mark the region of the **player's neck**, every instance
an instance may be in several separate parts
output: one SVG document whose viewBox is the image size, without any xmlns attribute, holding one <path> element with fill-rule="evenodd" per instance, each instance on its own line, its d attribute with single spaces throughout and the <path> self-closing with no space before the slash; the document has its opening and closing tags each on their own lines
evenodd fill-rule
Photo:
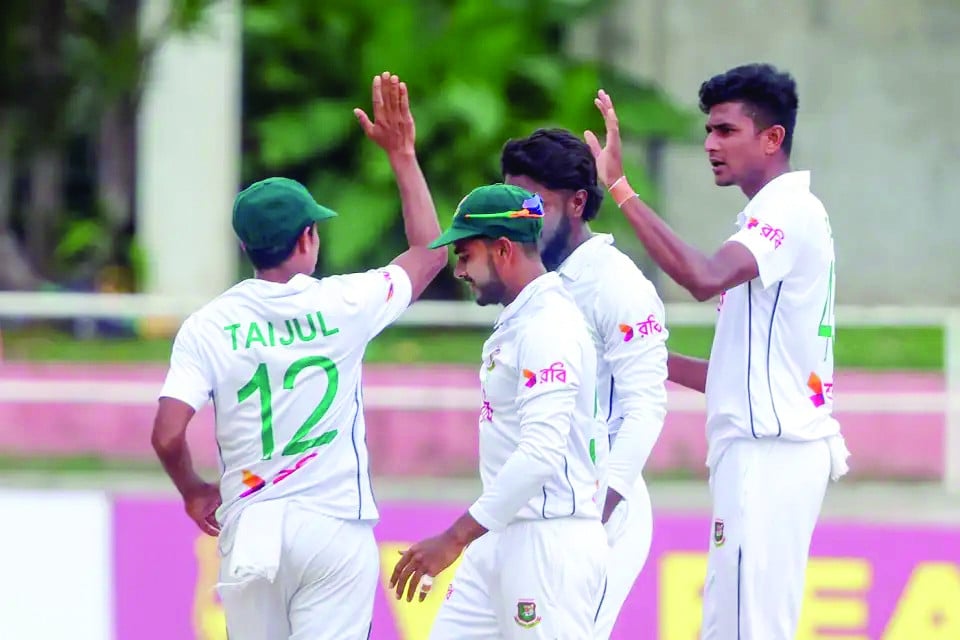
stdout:
<svg viewBox="0 0 960 640">
<path fill-rule="evenodd" d="M 782 158 L 775 162 L 771 162 L 760 171 L 750 178 L 744 181 L 740 186 L 742 191 L 748 199 L 752 199 L 763 187 L 774 179 L 783 174 L 791 171 L 790 163 L 788 158 Z"/>
<path fill-rule="evenodd" d="M 556 270 L 578 247 L 591 238 L 593 234 L 589 227 L 588 223 L 584 222 L 571 229 L 566 242 L 561 251 L 553 252 L 549 252 L 544 255 L 544 262 L 549 270 Z"/>
<path fill-rule="evenodd" d="M 588 223 L 584 222 L 572 228 L 570 235 L 565 254 L 561 263 L 581 245 L 591 238 L 593 235 Z"/>
<path fill-rule="evenodd" d="M 256 271 L 253 277 L 263 280 L 283 284 L 288 282 L 294 277 L 302 272 L 288 267 L 280 266 L 274 268 Z"/>
<path fill-rule="evenodd" d="M 517 267 L 510 282 L 503 282 L 506 286 L 504 297 L 501 301 L 502 305 L 506 306 L 513 302 L 526 287 L 534 280 L 547 272 L 547 270 L 539 260 L 534 260 L 524 259 Z"/>
</svg>

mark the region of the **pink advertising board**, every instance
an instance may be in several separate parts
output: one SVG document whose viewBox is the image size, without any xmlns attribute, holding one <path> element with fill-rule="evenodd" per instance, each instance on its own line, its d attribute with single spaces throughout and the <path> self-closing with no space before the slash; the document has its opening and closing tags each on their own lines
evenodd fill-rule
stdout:
<svg viewBox="0 0 960 640">
<path fill-rule="evenodd" d="M 815 534 L 798 640 L 841 638 L 848 640 L 944 640 L 960 638 L 960 528 L 849 524 L 824 521 Z M 114 505 L 114 572 L 116 640 L 226 640 L 222 611 L 214 590 L 218 565 L 214 540 L 196 530 L 177 501 L 118 497 Z M 696 640 L 699 628 L 701 591 L 710 536 L 708 517 L 659 513 L 656 519 L 653 545 L 648 563 L 624 607 L 613 636 L 614 640 Z M 396 549 L 439 531 L 461 513 L 462 505 L 381 504 L 382 519 L 377 528 L 384 583 L 397 557 Z M 450 575 L 439 577 L 426 603 L 399 603 L 389 596 L 385 585 L 377 595 L 372 640 L 419 640 L 427 638 L 431 621 L 445 594 Z"/>
<path fill-rule="evenodd" d="M 91 456 L 156 463 L 149 432 L 165 369 L 156 365 L 105 365 L 26 363 L 0 363 L 0 452 L 22 456 Z M 477 462 L 476 422 L 480 404 L 475 367 L 442 365 L 369 365 L 364 370 L 364 400 L 373 473 L 385 477 L 475 475 Z M 852 454 L 850 477 L 936 479 L 943 477 L 945 427 L 943 375 L 935 373 L 838 371 L 836 378 L 837 414 Z M 683 471 L 705 477 L 706 446 L 702 395 L 669 386 L 670 406 L 664 427 L 644 471 L 650 474 Z M 213 436 L 213 409 L 208 405 L 196 417 L 187 435 L 197 464 L 210 469 L 217 466 L 217 448 Z"/>
</svg>

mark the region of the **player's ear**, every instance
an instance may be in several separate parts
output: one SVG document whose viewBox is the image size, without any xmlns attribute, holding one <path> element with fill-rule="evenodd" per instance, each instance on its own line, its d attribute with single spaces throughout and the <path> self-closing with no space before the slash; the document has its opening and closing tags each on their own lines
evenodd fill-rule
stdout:
<svg viewBox="0 0 960 640">
<path fill-rule="evenodd" d="M 781 147 L 785 138 L 785 128 L 781 125 L 773 125 L 764 131 L 764 149 L 767 155 L 771 155 L 777 152 Z"/>
<path fill-rule="evenodd" d="M 318 238 L 315 224 L 312 224 L 303 230 L 298 238 L 297 243 L 299 251 L 303 252 L 307 252 L 314 243 L 318 242 Z"/>
<path fill-rule="evenodd" d="M 507 261 L 511 257 L 513 250 L 513 245 L 510 240 L 504 237 L 499 237 L 490 244 L 489 249 L 495 260 L 500 261 Z"/>
<path fill-rule="evenodd" d="M 581 219 L 588 200 L 589 196 L 586 190 L 580 189 L 574 193 L 571 200 L 573 217 Z"/>
</svg>

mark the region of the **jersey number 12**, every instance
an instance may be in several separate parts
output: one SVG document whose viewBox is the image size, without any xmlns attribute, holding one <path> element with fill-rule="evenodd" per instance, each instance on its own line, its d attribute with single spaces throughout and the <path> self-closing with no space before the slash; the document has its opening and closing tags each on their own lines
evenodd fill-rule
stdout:
<svg viewBox="0 0 960 640">
<path fill-rule="evenodd" d="M 321 356 L 309 356 L 294 361 L 286 370 L 283 377 L 283 389 L 293 391 L 299 372 L 311 367 L 321 367 L 326 371 L 328 385 L 325 392 L 319 403 L 283 449 L 281 455 L 287 456 L 300 454 L 308 450 L 330 443 L 339 432 L 335 429 L 329 430 L 313 438 L 308 438 L 312 429 L 317 425 L 329 409 L 338 389 L 339 375 L 335 363 L 328 358 Z M 238 403 L 242 403 L 259 391 L 260 399 L 261 436 L 264 460 L 272 459 L 275 447 L 274 442 L 272 392 L 266 363 L 260 363 L 253 376 L 237 393 Z"/>
</svg>

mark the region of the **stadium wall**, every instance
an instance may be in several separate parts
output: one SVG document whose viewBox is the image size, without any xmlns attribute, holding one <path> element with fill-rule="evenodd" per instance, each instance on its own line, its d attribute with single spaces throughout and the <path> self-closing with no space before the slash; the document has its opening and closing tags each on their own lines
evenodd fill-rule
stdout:
<svg viewBox="0 0 960 640">
<path fill-rule="evenodd" d="M 589 56 L 598 52 L 629 73 L 655 82 L 680 103 L 696 111 L 698 86 L 709 76 L 746 62 L 771 62 L 792 72 L 798 82 L 800 105 L 793 156 L 794 167 L 812 170 L 813 189 L 830 212 L 838 259 L 837 304 L 960 304 L 960 279 L 943 276 L 960 272 L 960 255 L 953 240 L 960 232 L 960 218 L 948 215 L 960 200 L 960 154 L 960 129 L 931 124 L 950 122 L 960 105 L 960 4 L 951 0 L 875 0 L 869 3 L 792 0 L 777 1 L 775 23 L 757 18 L 775 4 L 746 0 L 711 3 L 700 0 L 626 0 L 607 18 L 579 29 L 573 48 Z M 660 209 L 677 233 L 703 249 L 712 249 L 734 232 L 734 220 L 746 201 L 738 189 L 717 189 L 699 139 L 688 145 L 674 144 L 645 159 L 660 181 Z M 691 298 L 666 277 L 657 282 L 667 299 L 685 301 Z"/>
</svg>

